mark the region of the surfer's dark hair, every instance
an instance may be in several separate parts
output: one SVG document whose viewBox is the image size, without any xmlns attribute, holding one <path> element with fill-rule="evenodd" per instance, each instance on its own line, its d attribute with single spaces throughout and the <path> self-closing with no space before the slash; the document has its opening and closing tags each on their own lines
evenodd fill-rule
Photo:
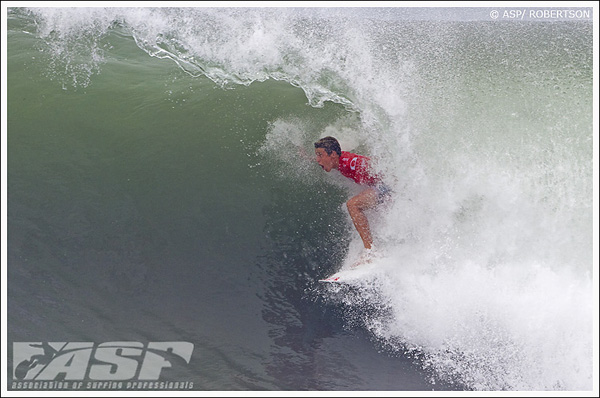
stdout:
<svg viewBox="0 0 600 398">
<path fill-rule="evenodd" d="M 339 142 L 334 137 L 328 136 L 318 140 L 318 141 L 314 143 L 315 148 L 323 148 L 329 156 L 332 152 L 336 152 L 341 157 L 341 148 Z"/>
</svg>

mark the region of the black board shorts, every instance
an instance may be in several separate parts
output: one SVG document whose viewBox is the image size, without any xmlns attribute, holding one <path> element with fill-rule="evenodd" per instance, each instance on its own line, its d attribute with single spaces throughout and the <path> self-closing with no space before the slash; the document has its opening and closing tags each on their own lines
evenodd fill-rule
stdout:
<svg viewBox="0 0 600 398">
<path fill-rule="evenodd" d="M 385 184 L 383 183 L 379 183 L 374 186 L 373 187 L 377 193 L 377 203 L 380 204 L 384 203 L 387 200 L 391 197 L 393 191 Z"/>
</svg>

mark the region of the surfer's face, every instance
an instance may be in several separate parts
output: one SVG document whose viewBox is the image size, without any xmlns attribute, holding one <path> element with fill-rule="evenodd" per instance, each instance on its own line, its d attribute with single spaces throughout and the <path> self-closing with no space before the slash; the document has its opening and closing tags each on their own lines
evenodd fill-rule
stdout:
<svg viewBox="0 0 600 398">
<path fill-rule="evenodd" d="M 332 154 L 328 154 L 324 148 L 316 148 L 315 151 L 317 163 L 327 172 L 330 172 L 332 169 L 337 168 L 339 161 L 339 156 L 334 152 L 330 153 Z"/>
</svg>

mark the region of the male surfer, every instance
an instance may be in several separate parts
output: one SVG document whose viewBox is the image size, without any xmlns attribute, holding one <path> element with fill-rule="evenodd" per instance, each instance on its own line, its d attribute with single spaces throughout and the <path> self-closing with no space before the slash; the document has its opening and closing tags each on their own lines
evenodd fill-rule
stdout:
<svg viewBox="0 0 600 398">
<path fill-rule="evenodd" d="M 336 169 L 344 176 L 366 187 L 360 193 L 348 200 L 346 204 L 353 223 L 363 242 L 365 250 L 358 261 L 354 266 L 371 261 L 373 254 L 373 240 L 368 221 L 364 211 L 375 207 L 380 204 L 390 195 L 390 191 L 376 175 L 372 174 L 370 167 L 370 158 L 348 152 L 342 151 L 339 142 L 333 137 L 329 136 L 321 139 L 314 143 L 316 158 L 319 165 L 327 172 Z"/>
</svg>

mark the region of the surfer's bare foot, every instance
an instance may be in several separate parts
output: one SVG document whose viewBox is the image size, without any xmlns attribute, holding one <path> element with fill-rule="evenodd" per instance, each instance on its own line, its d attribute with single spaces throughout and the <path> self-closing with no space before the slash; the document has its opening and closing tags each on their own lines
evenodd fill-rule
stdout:
<svg viewBox="0 0 600 398">
<path fill-rule="evenodd" d="M 362 265 L 367 263 L 369 261 L 363 261 L 359 259 L 349 267 L 352 269 L 356 268 Z"/>
<path fill-rule="evenodd" d="M 350 268 L 355 268 L 361 265 L 371 263 L 375 257 L 374 248 L 370 248 L 372 249 L 365 249 L 361 254 L 359 258 L 356 262 L 352 264 Z"/>
</svg>

